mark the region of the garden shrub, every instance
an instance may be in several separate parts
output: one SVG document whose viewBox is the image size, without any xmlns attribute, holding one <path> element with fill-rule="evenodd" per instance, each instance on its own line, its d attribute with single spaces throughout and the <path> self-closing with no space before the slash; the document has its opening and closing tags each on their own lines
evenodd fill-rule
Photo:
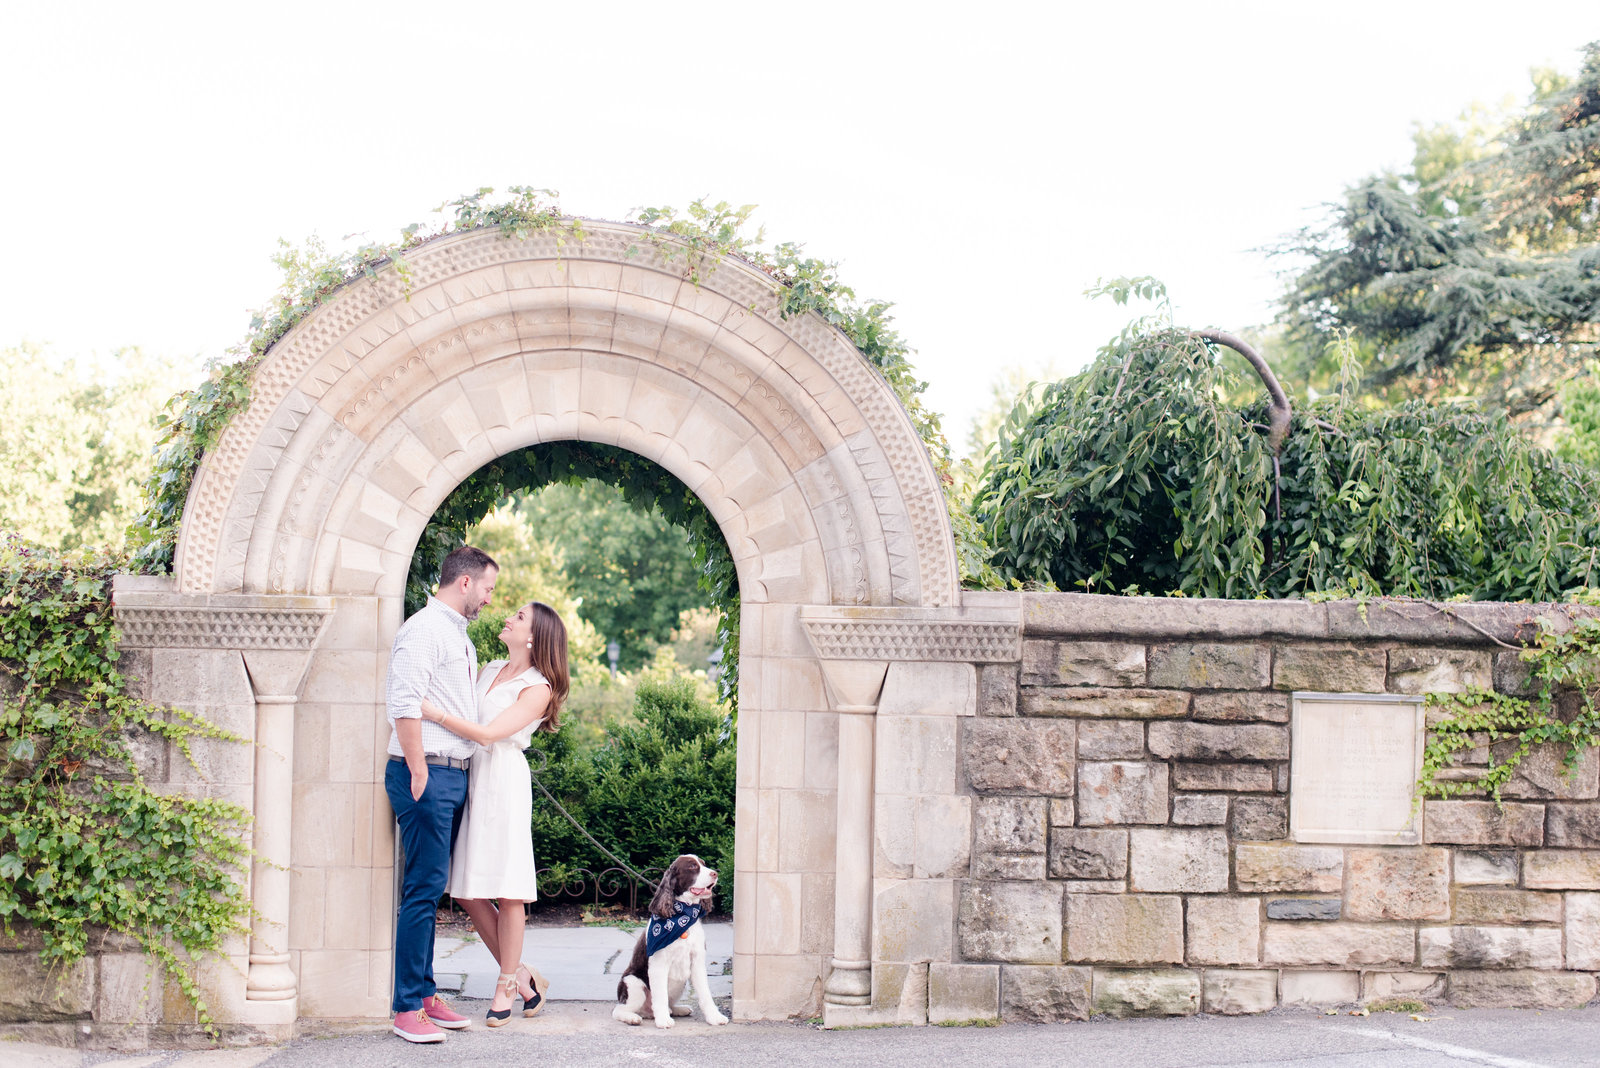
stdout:
<svg viewBox="0 0 1600 1068">
<path fill-rule="evenodd" d="M 731 911 L 733 890 L 736 734 L 729 712 L 703 697 L 695 679 L 682 676 L 643 679 L 638 683 L 633 718 L 610 726 L 607 743 L 596 749 L 578 748 L 561 733 L 534 735 L 533 746 L 548 762 L 543 772 L 533 765 L 543 784 L 589 833 L 637 870 L 654 877 L 681 852 L 695 852 L 719 872 L 719 908 Z M 536 859 L 550 870 L 549 885 L 567 880 L 578 868 L 597 873 L 616 865 L 594 847 L 536 790 L 532 826 Z"/>
</svg>

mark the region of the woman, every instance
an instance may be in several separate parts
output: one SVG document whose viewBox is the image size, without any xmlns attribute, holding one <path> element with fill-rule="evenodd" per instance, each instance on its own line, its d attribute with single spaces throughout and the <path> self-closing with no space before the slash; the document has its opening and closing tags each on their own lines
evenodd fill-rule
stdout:
<svg viewBox="0 0 1600 1068">
<path fill-rule="evenodd" d="M 485 1023 L 499 1027 L 509 1020 L 512 1002 L 520 994 L 525 1018 L 540 1012 L 549 981 L 520 961 L 526 920 L 523 904 L 537 899 L 535 866 L 530 833 L 532 795 L 530 769 L 523 753 L 536 729 L 554 733 L 559 727 L 559 710 L 568 693 L 567 635 L 560 617 L 547 605 L 532 601 L 507 619 L 499 637 L 508 647 L 508 657 L 483 666 L 478 680 L 479 724 L 448 714 L 424 699 L 421 706 L 424 717 L 483 747 L 472 757 L 464 822 L 453 853 L 447 892 L 466 910 L 479 936 L 498 962 L 501 972 Z"/>
</svg>

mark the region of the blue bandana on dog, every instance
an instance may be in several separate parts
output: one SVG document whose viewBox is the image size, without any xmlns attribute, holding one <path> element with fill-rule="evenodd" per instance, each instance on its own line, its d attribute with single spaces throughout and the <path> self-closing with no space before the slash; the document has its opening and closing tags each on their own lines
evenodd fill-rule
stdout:
<svg viewBox="0 0 1600 1068">
<path fill-rule="evenodd" d="M 685 934 L 694 923 L 698 922 L 705 910 L 702 906 L 675 902 L 677 912 L 673 918 L 667 919 L 652 917 L 646 936 L 647 956 L 652 955 L 665 946 Z"/>
</svg>

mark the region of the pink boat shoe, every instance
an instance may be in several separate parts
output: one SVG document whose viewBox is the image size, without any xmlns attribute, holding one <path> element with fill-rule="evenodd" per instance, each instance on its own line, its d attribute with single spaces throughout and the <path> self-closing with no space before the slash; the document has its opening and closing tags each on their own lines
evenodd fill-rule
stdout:
<svg viewBox="0 0 1600 1068">
<path fill-rule="evenodd" d="M 446 1035 L 429 1018 L 426 1010 L 420 1009 L 397 1013 L 394 1018 L 393 1032 L 410 1043 L 436 1043 L 445 1041 Z"/>
<path fill-rule="evenodd" d="M 440 1028 L 451 1030 L 462 1029 L 471 1026 L 471 1020 L 452 1009 L 442 998 L 436 994 L 424 999 L 423 1010 L 431 1022 Z"/>
</svg>

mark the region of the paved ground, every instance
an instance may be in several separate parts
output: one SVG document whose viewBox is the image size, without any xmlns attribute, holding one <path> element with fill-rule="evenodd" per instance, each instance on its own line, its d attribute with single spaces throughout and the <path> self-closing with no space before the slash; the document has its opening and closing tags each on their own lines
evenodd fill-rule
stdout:
<svg viewBox="0 0 1600 1068">
<path fill-rule="evenodd" d="M 711 1029 L 693 1017 L 670 1031 L 629 1027 L 610 1021 L 607 1003 L 559 1002 L 541 1016 L 492 1031 L 476 1025 L 437 1047 L 412 1047 L 384 1031 L 300 1039 L 283 1047 L 194 1053 L 95 1054 L 10 1043 L 0 1044 L 0 1063 L 7 1068 L 351 1068 L 547 1065 L 582 1068 L 639 1062 L 669 1068 L 732 1065 L 742 1068 L 794 1068 L 799 1065 L 929 1068 L 934 1065 L 1115 1066 L 1119 1068 L 1213 1068 L 1217 1066 L 1287 1066 L 1291 1068 L 1435 1068 L 1476 1065 L 1512 1068 L 1591 1066 L 1600 1063 L 1600 1010 L 1539 1013 L 1504 1010 L 1448 1011 L 1424 1023 L 1402 1016 L 1328 1017 L 1301 1010 L 1238 1018 L 1204 1017 L 969 1028 L 928 1027 L 826 1032 L 807 1024 L 751 1023 Z"/>
<path fill-rule="evenodd" d="M 667 1068 L 729 1064 L 742 1068 L 790 1068 L 806 1065 L 924 1068 L 973 1064 L 1137 1068 L 1255 1066 L 1298 1068 L 1426 1068 L 1473 1065 L 1526 1068 L 1600 1065 L 1600 1008 L 1565 1012 L 1444 1010 L 1420 1020 L 1402 1015 L 1326 1016 L 1307 1010 L 1283 1010 L 1255 1017 L 1203 1017 L 974 1028 L 920 1027 L 825 1032 L 812 1023 L 737 1023 L 714 1029 L 692 1016 L 669 1031 L 618 1024 L 609 1017 L 617 978 L 635 935 L 615 928 L 530 928 L 525 957 L 552 978 L 550 1005 L 542 1015 L 490 1031 L 480 1024 L 497 969 L 480 944 L 470 938 L 440 938 L 436 973 L 443 986 L 460 986 L 457 1004 L 478 1022 L 438 1046 L 412 1047 L 389 1033 L 386 1023 L 342 1034 L 304 1037 L 281 1047 L 197 1052 L 92 1053 L 0 1040 L 0 1068 L 360 1068 L 544 1065 L 572 1068 L 642 1062 Z M 731 959 L 731 924 L 714 922 L 706 931 L 713 973 Z M 731 992 L 731 976 L 713 975 L 713 990 L 721 999 Z"/>
<path fill-rule="evenodd" d="M 524 960 L 541 970 L 551 982 L 549 1000 L 614 1001 L 618 980 L 627 965 L 638 931 L 602 926 L 568 927 L 531 926 L 526 930 Z M 499 966 L 475 936 L 441 935 L 435 945 L 435 978 L 442 990 L 467 998 L 488 1000 L 492 996 Z M 726 920 L 706 922 L 707 950 L 714 997 L 732 997 L 732 922 Z"/>
</svg>

